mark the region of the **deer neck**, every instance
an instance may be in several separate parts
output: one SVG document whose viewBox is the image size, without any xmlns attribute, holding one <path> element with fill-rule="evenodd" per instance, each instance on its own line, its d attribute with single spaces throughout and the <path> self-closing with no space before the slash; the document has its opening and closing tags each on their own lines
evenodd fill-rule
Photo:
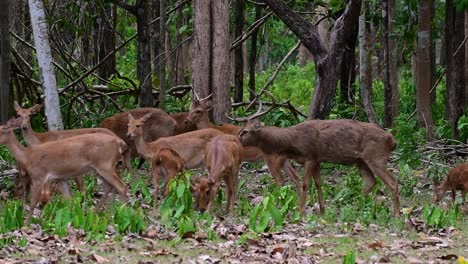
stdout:
<svg viewBox="0 0 468 264">
<path fill-rule="evenodd" d="M 142 133 L 140 133 L 136 135 L 134 141 L 135 139 L 135 145 L 138 153 L 146 159 L 148 160 L 150 158 L 151 154 L 151 152 L 148 143 L 145 141 L 143 136 Z"/>
<path fill-rule="evenodd" d="M 27 164 L 27 159 L 25 153 L 25 149 L 19 142 L 13 132 L 12 130 L 9 134 L 8 142 L 5 143 L 5 145 L 13 155 L 18 162 L 23 164 Z"/>
<path fill-rule="evenodd" d="M 31 124 L 30 123 L 28 127 L 26 130 L 22 130 L 22 132 L 24 139 L 28 146 L 31 146 L 36 145 L 41 143 L 37 136 L 37 135 L 33 130 L 31 126 Z"/>
<path fill-rule="evenodd" d="M 208 114 L 207 114 L 203 116 L 197 124 L 197 129 L 213 128 L 214 126 L 210 121 Z"/>
</svg>

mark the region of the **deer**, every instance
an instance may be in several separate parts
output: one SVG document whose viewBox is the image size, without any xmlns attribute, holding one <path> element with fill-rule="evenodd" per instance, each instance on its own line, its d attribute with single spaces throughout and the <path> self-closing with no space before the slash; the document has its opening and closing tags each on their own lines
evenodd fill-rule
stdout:
<svg viewBox="0 0 468 264">
<path fill-rule="evenodd" d="M 32 146 L 48 142 L 85 134 L 102 133 L 117 137 L 114 133 L 107 129 L 103 128 L 88 128 L 65 130 L 60 130 L 37 133 L 32 129 L 31 122 L 31 117 L 41 111 L 43 107 L 41 104 L 37 104 L 29 108 L 22 108 L 15 100 L 14 106 L 17 116 L 21 121 L 21 130 L 25 141 L 28 146 Z M 21 169 L 22 164 L 18 164 L 19 177 L 17 183 L 22 182 L 19 184 L 15 184 L 15 193 L 20 195 L 21 191 L 17 188 L 25 188 L 23 194 L 24 200 L 29 192 L 30 180 L 28 176 L 23 174 L 24 170 Z M 58 190 L 66 197 L 70 196 L 68 185 L 66 181 L 58 181 Z M 83 177 L 81 175 L 74 178 L 80 192 L 85 193 L 85 186 Z"/>
<path fill-rule="evenodd" d="M 177 122 L 161 109 L 155 108 L 140 108 L 138 109 L 133 109 L 116 114 L 103 120 L 103 121 L 100 125 L 101 128 L 107 128 L 127 143 L 129 150 L 128 156 L 125 160 L 129 161 L 135 157 L 139 156 L 135 146 L 135 143 L 127 137 L 127 126 L 129 122 L 128 115 L 130 114 L 138 119 L 146 114 L 151 113 L 151 118 L 145 123 L 143 136 L 145 141 L 151 142 L 161 137 L 173 136 L 177 126 Z M 131 167 L 131 163 L 126 165 Z M 141 161 L 138 167 L 142 165 Z"/>
<path fill-rule="evenodd" d="M 284 179 L 281 172 L 282 169 L 293 182 L 300 193 L 301 189 L 301 185 L 295 169 L 291 165 L 289 161 L 286 157 L 275 153 L 267 154 L 263 153 L 262 150 L 254 146 L 244 146 L 241 151 L 241 160 L 247 162 L 254 162 L 264 160 L 269 170 L 278 186 L 284 186 Z M 206 99 L 199 99 L 196 93 L 186 120 L 186 124 L 195 124 L 198 129 L 212 128 L 217 129 L 226 134 L 236 135 L 241 129 L 242 127 L 231 124 L 226 124 L 216 125 L 210 122 L 208 114 L 212 107 L 212 102 Z M 266 112 L 263 113 L 257 113 L 261 115 L 266 113 Z"/>
<path fill-rule="evenodd" d="M 163 178 L 164 182 L 164 196 L 167 196 L 168 192 L 168 182 L 178 174 L 184 171 L 187 167 L 184 160 L 176 151 L 170 148 L 162 148 L 157 153 L 151 161 L 152 175 L 159 175 Z M 160 183 L 155 182 L 155 186 Z"/>
<path fill-rule="evenodd" d="M 127 117 L 129 121 L 128 126 L 127 139 L 133 140 L 139 155 L 150 162 L 158 153 L 163 148 L 170 148 L 177 152 L 184 161 L 187 169 L 191 169 L 198 168 L 204 165 L 204 149 L 213 137 L 223 134 L 221 131 L 214 129 L 206 129 L 198 130 L 170 137 L 163 137 L 151 142 L 145 141 L 144 136 L 145 123 L 151 118 L 152 113 L 148 113 L 139 118 L 134 118 L 130 112 Z M 158 183 L 160 178 L 172 178 L 176 175 L 161 175 L 158 167 L 163 165 L 155 162 L 150 163 L 155 167 L 151 168 L 153 173 L 152 177 L 155 184 L 155 192 L 154 190 L 155 201 L 157 201 L 159 190 Z"/>
<path fill-rule="evenodd" d="M 191 180 L 191 189 L 195 202 L 195 208 L 203 212 L 205 211 L 210 212 L 212 203 L 219 189 L 222 179 L 226 184 L 226 193 L 227 198 L 226 213 L 229 213 L 234 207 L 237 195 L 238 177 L 240 167 L 242 146 L 236 136 L 228 134 L 225 134 L 214 137 L 206 148 L 205 151 L 205 163 L 209 172 L 209 177 L 193 177 Z"/>
<path fill-rule="evenodd" d="M 174 119 L 176 122 L 176 128 L 174 132 L 174 135 L 177 135 L 193 131 L 197 130 L 197 128 L 195 124 L 189 123 L 186 122 L 189 112 L 180 112 L 176 113 L 170 114 L 170 117 Z"/>
<path fill-rule="evenodd" d="M 276 153 L 304 164 L 304 176 L 300 198 L 300 212 L 304 212 L 305 203 L 310 181 L 313 176 L 318 195 L 320 213 L 324 213 L 325 207 L 321 188 L 320 163 L 325 162 L 348 165 L 356 165 L 359 169 L 360 173 L 364 180 L 365 186 L 363 192 L 367 196 L 376 184 L 375 176 L 379 177 L 392 192 L 395 218 L 400 216 L 400 210 L 398 186 L 397 179 L 387 170 L 387 162 L 391 153 L 396 148 L 396 142 L 393 136 L 378 126 L 374 124 L 345 119 L 335 120 L 310 120 L 285 128 L 270 126 L 261 126 L 260 121 L 251 119 L 262 112 L 255 114 L 251 117 L 247 117 L 247 121 L 242 129 L 237 133 L 242 146 L 254 146 L 259 148 L 266 154 Z"/>
<path fill-rule="evenodd" d="M 456 194 L 456 190 L 461 190 L 463 206 L 467 205 L 466 204 L 466 195 L 468 191 L 468 163 L 463 163 L 454 167 L 449 171 L 448 175 L 443 183 L 436 187 L 435 192 L 435 199 L 434 199 L 436 203 L 440 202 L 443 197 L 447 191 L 447 190 L 451 190 L 452 204 L 456 203 L 455 202 Z"/>
<path fill-rule="evenodd" d="M 13 130 L 21 127 L 21 120 L 18 118 L 12 118 L 4 125 L 0 126 L 0 143 L 6 146 L 12 154 L 16 160 L 22 164 L 23 168 L 30 177 L 31 185 L 30 210 L 25 222 L 25 226 L 28 226 L 34 210 L 42 194 L 42 190 L 50 190 L 50 183 L 57 180 L 65 179 L 86 173 L 94 169 L 103 180 L 103 184 L 104 194 L 96 206 L 96 209 L 100 209 L 110 193 L 114 188 L 120 195 L 121 200 L 127 201 L 127 187 L 115 170 L 117 163 L 122 161 L 124 152 L 127 147 L 124 141 L 114 136 L 102 133 L 86 134 L 75 136 L 28 147 L 23 147 L 19 142 L 15 135 Z"/>
</svg>

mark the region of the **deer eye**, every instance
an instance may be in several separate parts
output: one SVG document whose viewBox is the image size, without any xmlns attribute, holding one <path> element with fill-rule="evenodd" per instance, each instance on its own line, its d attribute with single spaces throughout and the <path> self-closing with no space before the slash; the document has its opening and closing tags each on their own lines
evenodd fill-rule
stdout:
<svg viewBox="0 0 468 264">
<path fill-rule="evenodd" d="M 239 136 L 242 137 L 249 132 L 245 130 L 242 130 L 239 132 Z"/>
<path fill-rule="evenodd" d="M 137 128 L 141 126 L 140 125 L 136 125 Z"/>
</svg>

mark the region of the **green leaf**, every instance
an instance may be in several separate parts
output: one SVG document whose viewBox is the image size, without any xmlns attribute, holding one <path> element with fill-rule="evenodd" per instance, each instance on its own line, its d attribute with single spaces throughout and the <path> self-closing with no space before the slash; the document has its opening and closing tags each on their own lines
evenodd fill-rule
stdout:
<svg viewBox="0 0 468 264">
<path fill-rule="evenodd" d="M 265 231 L 266 229 L 269 225 L 270 221 L 272 217 L 271 218 L 271 213 L 268 211 L 264 211 L 260 219 L 259 223 L 256 227 L 256 231 L 260 233 Z"/>
</svg>

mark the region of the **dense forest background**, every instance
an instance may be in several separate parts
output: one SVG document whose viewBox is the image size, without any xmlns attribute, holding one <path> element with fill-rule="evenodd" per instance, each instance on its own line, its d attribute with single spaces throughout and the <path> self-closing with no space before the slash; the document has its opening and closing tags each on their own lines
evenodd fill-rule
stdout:
<svg viewBox="0 0 468 264">
<path fill-rule="evenodd" d="M 201 98 L 212 94 L 215 105 L 212 116 L 216 122 L 227 122 L 226 114 L 231 112 L 231 106 L 240 115 L 260 98 L 276 109 L 267 116 L 268 122 L 283 127 L 307 118 L 352 118 L 377 123 L 390 128 L 399 122 L 425 128 L 427 139 L 455 138 L 465 141 L 468 136 L 466 107 L 468 90 L 466 83 L 468 56 L 466 41 L 468 27 L 467 0 L 451 1 L 294 1 L 287 4 L 281 1 L 125 1 L 44 1 L 42 23 L 47 29 L 44 36 L 48 41 L 56 81 L 51 88 L 40 74 L 45 72 L 36 58 L 43 48 L 34 40 L 31 5 L 40 1 L 2 1 L 2 54 L 1 112 L 3 122 L 12 114 L 14 100 L 28 104 L 39 103 L 55 96 L 47 96 L 49 89 L 58 91 L 65 128 L 94 126 L 109 113 L 129 108 L 155 106 L 174 112 L 187 110 L 191 87 Z M 58 111 L 58 104 L 46 102 L 46 114 Z M 50 121 L 49 125 L 61 127 L 61 117 Z M 264 91 L 270 91 L 277 99 L 272 102 Z"/>
</svg>

